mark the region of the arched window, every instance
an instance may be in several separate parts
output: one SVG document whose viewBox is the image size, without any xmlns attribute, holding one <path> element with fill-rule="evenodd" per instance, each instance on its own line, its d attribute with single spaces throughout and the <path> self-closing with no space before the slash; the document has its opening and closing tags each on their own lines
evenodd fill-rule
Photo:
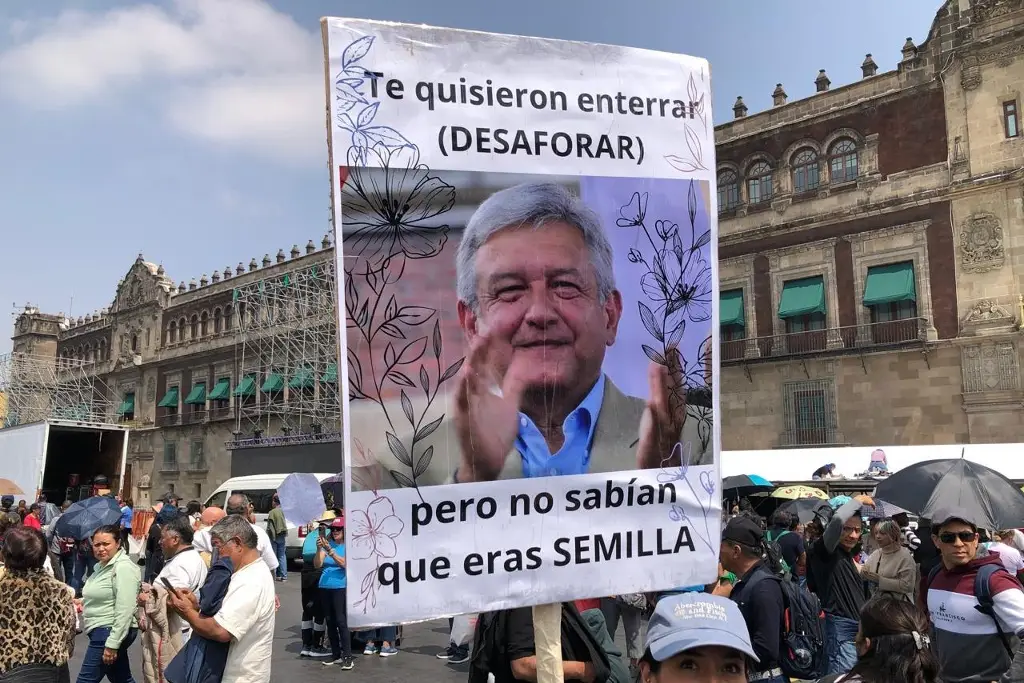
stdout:
<svg viewBox="0 0 1024 683">
<path fill-rule="evenodd" d="M 201 316 L 200 323 L 200 332 L 201 336 L 206 337 L 209 331 L 208 320 L 208 313 L 204 311 Z"/>
<path fill-rule="evenodd" d="M 724 170 L 718 174 L 718 195 L 719 211 L 735 209 L 739 204 L 739 184 L 737 174 L 731 170 Z"/>
<path fill-rule="evenodd" d="M 220 308 L 215 308 L 213 314 L 214 333 L 220 333 L 222 330 L 222 313 Z"/>
<path fill-rule="evenodd" d="M 85 348 L 83 345 L 79 345 L 77 352 L 77 358 L 82 361 L 86 360 L 85 352 Z"/>
<path fill-rule="evenodd" d="M 238 322 L 239 327 L 244 327 L 246 318 L 246 306 L 244 302 L 240 302 L 237 308 L 237 312 Z"/>
<path fill-rule="evenodd" d="M 138 339 L 137 335 L 133 333 L 130 339 L 130 346 L 132 353 L 136 353 L 138 349 Z"/>
<path fill-rule="evenodd" d="M 91 362 L 95 360 L 93 356 L 93 350 L 91 344 L 87 344 L 85 347 L 85 359 L 87 362 Z"/>
<path fill-rule="evenodd" d="M 817 152 L 808 148 L 797 151 L 792 160 L 793 193 L 801 193 L 817 189 L 820 184 L 820 168 Z"/>
<path fill-rule="evenodd" d="M 107 346 L 105 339 L 101 339 L 99 343 L 99 361 L 105 361 L 108 359 Z"/>
<path fill-rule="evenodd" d="M 232 307 L 229 305 L 224 308 L 224 330 L 227 331 L 232 329 L 233 324 L 232 320 L 233 312 Z"/>
<path fill-rule="evenodd" d="M 177 326 L 176 322 L 172 320 L 169 324 L 167 336 L 167 343 L 170 344 L 176 341 Z"/>
<path fill-rule="evenodd" d="M 773 194 L 772 168 L 767 162 L 762 160 L 755 163 L 751 166 L 747 174 L 748 196 L 748 200 L 751 205 L 770 200 Z"/>
<path fill-rule="evenodd" d="M 830 162 L 831 184 L 842 183 L 855 180 L 858 176 L 858 154 L 856 144 L 850 138 L 844 138 L 834 143 L 830 150 Z"/>
<path fill-rule="evenodd" d="M 197 315 L 193 314 L 190 320 L 190 338 L 195 340 L 198 336 L 199 324 L 199 320 Z"/>
<path fill-rule="evenodd" d="M 187 323 L 185 318 L 183 317 L 179 319 L 178 326 L 178 336 L 177 338 L 179 342 L 184 341 Z"/>
</svg>

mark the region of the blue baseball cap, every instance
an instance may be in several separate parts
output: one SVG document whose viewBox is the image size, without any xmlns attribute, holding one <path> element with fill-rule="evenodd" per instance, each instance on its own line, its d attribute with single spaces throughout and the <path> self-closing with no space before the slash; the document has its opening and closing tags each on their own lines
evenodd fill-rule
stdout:
<svg viewBox="0 0 1024 683">
<path fill-rule="evenodd" d="M 663 598 L 658 602 L 649 622 L 647 634 L 647 648 L 656 661 L 662 662 L 684 651 L 706 646 L 719 646 L 737 650 L 758 661 L 751 644 L 748 629 L 738 606 L 728 598 L 706 594 L 686 593 Z"/>
</svg>

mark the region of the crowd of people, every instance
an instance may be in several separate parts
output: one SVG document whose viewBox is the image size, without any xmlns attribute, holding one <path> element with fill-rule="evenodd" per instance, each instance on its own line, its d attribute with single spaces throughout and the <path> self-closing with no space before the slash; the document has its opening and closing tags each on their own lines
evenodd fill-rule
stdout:
<svg viewBox="0 0 1024 683">
<path fill-rule="evenodd" d="M 992 531 L 979 528 L 968 512 L 951 508 L 912 529 L 907 516 L 871 517 L 863 502 L 851 500 L 804 524 L 782 508 L 763 519 L 748 508 L 724 521 L 717 582 L 649 595 L 627 595 L 563 604 L 562 654 L 564 679 L 601 682 L 760 681 L 820 680 L 824 683 L 920 683 L 1024 680 L 1024 594 L 1018 577 L 1024 570 L 1024 534 L 1015 529 Z M 124 530 L 133 517 L 96 528 L 86 539 L 90 562 L 59 577 L 64 560 L 53 531 L 60 513 L 47 515 L 40 504 L 24 506 L 25 517 L 5 501 L 0 518 L 0 639 L 0 681 L 70 681 L 69 663 L 77 633 L 85 633 L 85 651 L 77 683 L 135 683 L 128 649 L 140 639 L 145 683 L 268 682 L 278 601 L 279 553 L 273 527 L 257 524 L 245 495 L 232 495 L 223 508 L 187 511 L 171 493 L 155 505 L 142 566 L 128 552 Z M 394 627 L 352 635 L 346 617 L 345 516 L 334 509 L 308 527 L 303 547 L 301 654 L 346 671 L 354 668 L 353 641 L 361 643 L 363 654 L 388 657 L 398 653 L 399 630 Z M 470 683 L 535 681 L 538 660 L 530 608 L 480 615 L 470 638 L 454 639 L 439 658 L 471 662 Z M 619 622 L 627 633 L 625 653 L 614 643 Z"/>
</svg>

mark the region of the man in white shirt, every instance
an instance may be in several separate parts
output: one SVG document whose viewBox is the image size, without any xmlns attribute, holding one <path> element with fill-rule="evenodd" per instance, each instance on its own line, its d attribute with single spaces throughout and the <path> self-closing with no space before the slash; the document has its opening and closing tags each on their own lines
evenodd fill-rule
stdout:
<svg viewBox="0 0 1024 683">
<path fill-rule="evenodd" d="M 279 566 L 277 556 L 269 537 L 265 530 L 258 525 L 249 523 L 257 537 L 257 550 L 272 574 Z M 227 515 L 238 515 L 248 521 L 251 507 L 248 498 L 243 494 L 234 494 L 227 499 L 226 510 Z"/>
<path fill-rule="evenodd" d="M 213 617 L 202 617 L 198 610 L 198 598 L 190 591 L 176 591 L 169 599 L 172 605 L 192 627 L 196 634 L 208 639 L 230 644 L 222 683 L 269 683 L 271 676 L 271 660 L 275 623 L 275 586 L 273 576 L 260 561 L 260 555 L 257 549 L 257 534 L 244 516 L 228 515 L 211 529 L 213 546 L 218 555 L 230 559 L 234 568 L 230 583 L 220 609 Z"/>
<path fill-rule="evenodd" d="M 199 553 L 193 546 L 193 533 L 189 518 L 183 514 L 168 521 L 162 525 L 160 542 L 166 562 L 157 577 L 156 584 L 162 586 L 164 578 L 175 588 L 186 589 L 197 593 L 206 580 L 207 568 Z"/>
<path fill-rule="evenodd" d="M 204 558 L 208 564 L 213 551 L 212 540 L 210 533 L 211 528 L 218 522 L 226 516 L 226 512 L 221 508 L 214 506 L 208 506 L 202 513 L 200 519 L 200 528 L 195 531 L 193 539 L 193 547 L 202 554 L 205 553 L 208 557 Z"/>
</svg>

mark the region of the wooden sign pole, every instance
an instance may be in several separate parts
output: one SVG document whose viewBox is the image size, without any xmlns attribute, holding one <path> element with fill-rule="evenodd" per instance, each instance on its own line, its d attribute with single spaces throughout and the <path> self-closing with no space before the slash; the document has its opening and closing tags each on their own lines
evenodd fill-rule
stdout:
<svg viewBox="0 0 1024 683">
<path fill-rule="evenodd" d="M 560 603 L 534 606 L 532 610 L 535 642 L 535 654 L 537 674 L 537 683 L 564 683 L 563 675 L 561 637 L 561 617 L 562 607 Z"/>
</svg>

